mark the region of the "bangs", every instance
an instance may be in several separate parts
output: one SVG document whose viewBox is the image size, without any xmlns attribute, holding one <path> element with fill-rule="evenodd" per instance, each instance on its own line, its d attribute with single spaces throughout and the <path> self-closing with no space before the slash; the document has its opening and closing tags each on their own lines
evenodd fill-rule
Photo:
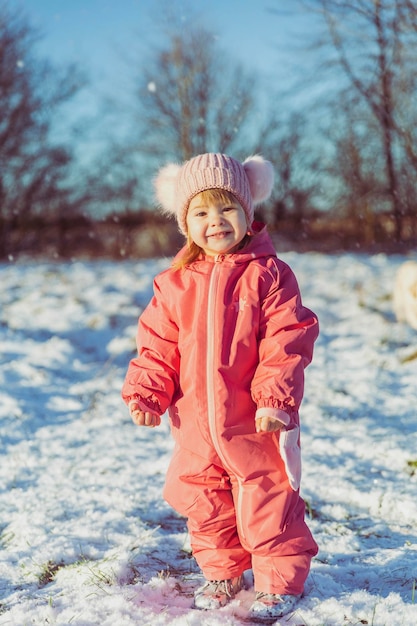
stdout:
<svg viewBox="0 0 417 626">
<path fill-rule="evenodd" d="M 214 201 L 228 203 L 232 202 L 240 204 L 236 197 L 230 192 L 224 189 L 210 188 L 199 193 L 196 195 L 204 201 L 209 203 Z"/>
</svg>

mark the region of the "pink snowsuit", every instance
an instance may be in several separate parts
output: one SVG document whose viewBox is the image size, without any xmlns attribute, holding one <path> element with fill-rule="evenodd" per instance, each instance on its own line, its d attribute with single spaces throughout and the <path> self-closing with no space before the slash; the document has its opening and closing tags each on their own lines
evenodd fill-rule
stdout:
<svg viewBox="0 0 417 626">
<path fill-rule="evenodd" d="M 298 491 L 300 473 L 298 411 L 303 396 L 304 370 L 311 360 L 314 342 L 318 334 L 317 317 L 302 304 L 296 279 L 290 268 L 277 257 L 269 236 L 264 227 L 242 251 L 222 256 L 201 258 L 181 270 L 167 269 L 154 280 L 154 296 L 139 320 L 137 340 L 138 356 L 130 362 L 122 392 L 125 401 L 138 400 L 142 410 L 163 414 L 168 409 L 175 448 L 167 474 L 164 495 L 169 504 L 187 518 L 193 553 L 207 580 L 232 579 L 252 567 L 256 591 L 289 594 L 301 594 L 317 546 L 304 520 L 304 503 Z M 282 432 L 255 433 L 255 416 L 276 416 L 287 424 Z"/>
</svg>

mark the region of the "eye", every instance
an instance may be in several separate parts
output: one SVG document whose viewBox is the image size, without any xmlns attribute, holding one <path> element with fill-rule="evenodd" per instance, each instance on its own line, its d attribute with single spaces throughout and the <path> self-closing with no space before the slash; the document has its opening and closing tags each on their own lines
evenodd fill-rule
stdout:
<svg viewBox="0 0 417 626">
<path fill-rule="evenodd" d="M 232 206 L 227 206 L 223 208 L 223 211 L 226 212 L 232 211 L 236 209 L 236 207 Z"/>
<path fill-rule="evenodd" d="M 193 218 L 205 217 L 207 214 L 207 213 L 206 209 L 202 208 L 197 208 L 197 207 L 191 211 L 190 216 Z"/>
</svg>

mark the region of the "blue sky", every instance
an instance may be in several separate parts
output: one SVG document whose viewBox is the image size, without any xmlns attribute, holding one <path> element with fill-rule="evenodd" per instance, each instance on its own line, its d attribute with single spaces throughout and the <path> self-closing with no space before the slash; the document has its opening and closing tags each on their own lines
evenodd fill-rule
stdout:
<svg viewBox="0 0 417 626">
<path fill-rule="evenodd" d="M 21 7 L 32 25 L 40 32 L 39 53 L 57 65 L 74 62 L 86 71 L 91 83 L 55 119 L 56 132 L 61 138 L 70 132 L 73 124 L 83 123 L 89 134 L 81 141 L 78 136 L 75 144 L 80 163 L 105 146 L 107 134 L 128 132 L 124 125 L 129 116 L 119 115 L 114 123 L 109 123 L 101 113 L 104 98 L 112 98 L 120 111 L 129 106 L 133 78 L 138 74 L 141 55 L 145 58 L 151 46 L 161 41 L 161 16 L 164 4 L 175 8 L 186 25 L 196 19 L 216 36 L 219 47 L 250 70 L 260 73 L 276 98 L 277 107 L 281 105 L 281 92 L 285 91 L 294 79 L 310 75 L 309 60 L 303 48 L 306 29 L 311 27 L 311 16 L 301 12 L 294 17 L 295 0 L 12 0 L 11 5 Z M 294 55 L 294 47 L 299 45 L 299 53 Z M 219 72 L 223 66 L 219 56 Z"/>
<path fill-rule="evenodd" d="M 133 50 L 145 50 L 160 34 L 157 15 L 163 11 L 161 0 L 14 0 L 24 9 L 32 24 L 41 31 L 43 37 L 39 50 L 56 62 L 76 61 L 92 73 L 97 83 L 122 85 L 121 80 L 129 73 L 127 60 Z M 186 0 L 182 1 L 172 0 L 168 4 L 175 7 L 185 22 L 192 20 L 194 15 L 199 15 L 202 23 L 216 34 L 220 46 L 249 68 L 267 75 L 277 81 L 286 80 L 294 59 L 288 52 L 289 43 L 299 41 L 306 17 L 302 15 L 297 19 L 290 18 L 285 8 L 295 4 L 289 0 Z M 296 62 L 300 68 L 306 60 L 301 57 Z M 271 9 L 280 10 L 280 15 L 271 13 Z"/>
</svg>

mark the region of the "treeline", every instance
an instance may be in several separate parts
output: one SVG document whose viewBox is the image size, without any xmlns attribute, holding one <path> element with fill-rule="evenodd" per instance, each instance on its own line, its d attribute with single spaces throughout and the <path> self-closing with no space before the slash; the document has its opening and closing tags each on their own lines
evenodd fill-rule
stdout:
<svg viewBox="0 0 417 626">
<path fill-rule="evenodd" d="M 223 151 L 241 159 L 253 153 L 261 153 L 273 162 L 277 176 L 273 198 L 258 213 L 268 224 L 281 247 L 330 250 L 403 250 L 417 245 L 417 108 L 414 103 L 417 84 L 417 6 L 410 0 L 367 2 L 360 0 L 299 0 L 284 2 L 286 15 L 310 15 L 315 27 L 301 34 L 306 46 L 306 66 L 293 66 L 293 81 L 285 86 L 248 70 L 222 51 L 212 32 L 168 15 L 170 26 L 161 42 L 131 64 L 132 88 L 126 109 L 120 96 L 105 102 L 99 119 L 87 121 L 73 117 L 80 97 L 92 87 L 86 74 L 75 66 L 57 67 L 37 55 L 38 35 L 24 14 L 9 3 L 0 3 L 0 258 L 12 258 L 22 254 L 69 258 L 78 256 L 124 258 L 173 254 L 182 241 L 174 223 L 162 219 L 154 208 L 151 180 L 160 165 L 169 161 L 181 162 L 204 151 Z M 87 159 L 79 157 L 100 134 L 100 148 Z M 271 19 L 280 20 L 283 1 L 271 3 Z"/>
<path fill-rule="evenodd" d="M 58 259 L 85 259 L 106 258 L 115 260 L 169 256 L 174 256 L 184 243 L 184 239 L 174 222 L 146 209 L 137 212 L 112 215 L 100 220 L 84 215 L 64 216 L 46 220 L 41 216 L 28 218 L 19 226 L 9 228 L 8 258 L 11 262 L 18 256 Z M 396 242 L 393 236 L 395 224 L 392 214 L 368 215 L 362 222 L 362 226 L 338 215 L 317 212 L 301 222 L 290 217 L 269 226 L 269 230 L 278 250 L 284 252 L 289 250 L 304 251 L 338 252 L 345 251 L 394 253 L 407 251 L 417 242 L 416 223 L 415 218 L 403 222 L 403 229 L 406 235 L 401 242 Z M 257 210 L 257 217 L 268 223 L 264 210 Z"/>
</svg>

